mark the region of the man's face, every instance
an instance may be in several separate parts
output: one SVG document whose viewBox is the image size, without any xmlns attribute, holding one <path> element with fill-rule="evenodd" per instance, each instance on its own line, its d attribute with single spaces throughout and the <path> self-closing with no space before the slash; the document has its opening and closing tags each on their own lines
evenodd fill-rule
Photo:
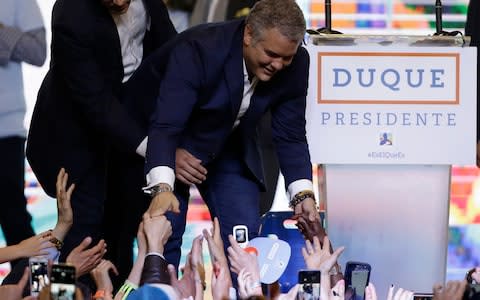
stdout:
<svg viewBox="0 0 480 300">
<path fill-rule="evenodd" d="M 299 45 L 284 36 L 275 28 L 268 29 L 263 31 L 260 37 L 256 42 L 253 38 L 251 28 L 247 25 L 245 29 L 244 38 L 243 53 L 248 71 L 257 77 L 260 81 L 268 81 L 279 71 L 286 67 L 292 62 L 293 58 L 297 51 Z"/>
<path fill-rule="evenodd" d="M 116 14 L 122 14 L 126 12 L 127 11 L 130 4 L 131 0 L 101 0 L 102 4 L 108 8 L 111 13 Z"/>
</svg>

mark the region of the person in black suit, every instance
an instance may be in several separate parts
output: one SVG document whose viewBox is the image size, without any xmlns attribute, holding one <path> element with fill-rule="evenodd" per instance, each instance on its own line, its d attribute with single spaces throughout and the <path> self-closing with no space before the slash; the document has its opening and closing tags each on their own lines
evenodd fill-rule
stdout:
<svg viewBox="0 0 480 300">
<path fill-rule="evenodd" d="M 94 243 L 106 235 L 110 258 L 119 268 L 120 280 L 128 275 L 132 259 L 132 242 L 142 214 L 150 202 L 144 198 L 141 188 L 144 183 L 143 169 L 146 133 L 120 100 L 125 83 L 144 58 L 176 34 L 162 0 L 84 0 L 80 1 L 56 0 L 52 15 L 52 49 L 50 69 L 45 78 L 40 89 L 32 118 L 27 145 L 27 157 L 37 178 L 48 195 L 54 196 L 56 175 L 62 166 L 70 173 L 69 181 L 77 184 L 72 199 L 74 223 L 65 240 L 61 260 L 87 236 L 92 236 Z M 114 189 L 107 189 L 108 182 L 116 182 Z"/>
<path fill-rule="evenodd" d="M 149 128 L 148 145 L 146 160 L 147 190 L 151 192 L 152 200 L 147 214 L 151 216 L 165 214 L 172 224 L 173 233 L 163 252 L 167 261 L 178 266 L 182 236 L 185 229 L 190 184 L 196 184 L 213 217 L 218 217 L 224 245 L 228 246 L 228 235 L 236 224 L 246 225 L 252 238 L 257 235 L 259 223 L 259 194 L 265 183 L 256 130 L 260 118 L 270 109 L 272 117 L 272 134 L 290 198 L 290 207 L 312 221 L 319 218 L 312 190 L 312 170 L 305 133 L 305 112 L 309 65 L 308 51 L 300 45 L 305 33 L 305 23 L 303 14 L 294 0 L 260 0 L 254 7 L 246 19 L 200 25 L 183 32 L 168 44 L 172 49 L 166 63 L 162 57 L 165 46 L 148 58 L 132 78 L 132 83 L 139 84 L 136 89 L 151 94 L 158 93 L 155 113 Z"/>
<path fill-rule="evenodd" d="M 471 46 L 477 47 L 477 166 L 480 167 L 480 109 L 480 72 L 479 61 L 480 57 L 478 48 L 480 44 L 480 2 L 477 0 L 470 0 L 468 8 L 466 25 L 465 26 L 465 35 L 470 36 L 471 38 Z"/>
</svg>

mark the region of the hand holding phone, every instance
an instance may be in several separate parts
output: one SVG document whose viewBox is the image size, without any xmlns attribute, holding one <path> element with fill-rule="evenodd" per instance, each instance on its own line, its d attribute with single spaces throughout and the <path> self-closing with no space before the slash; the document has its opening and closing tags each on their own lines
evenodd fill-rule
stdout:
<svg viewBox="0 0 480 300">
<path fill-rule="evenodd" d="M 350 261 L 346 263 L 345 274 L 345 283 L 347 288 L 351 288 L 354 292 L 354 297 L 351 299 L 358 300 L 365 300 L 365 289 L 369 282 L 371 267 L 368 263 L 358 262 L 354 262 Z"/>
<path fill-rule="evenodd" d="M 51 278 L 51 296 L 53 300 L 75 300 L 75 288 L 76 290 L 75 281 L 75 267 L 70 265 L 62 264 L 56 264 L 52 266 Z"/>
<path fill-rule="evenodd" d="M 300 270 L 298 274 L 298 283 L 300 286 L 299 291 L 297 295 L 297 300 L 316 300 L 320 299 L 320 294 L 321 272 L 318 270 Z"/>
<path fill-rule="evenodd" d="M 248 230 L 247 226 L 243 225 L 235 225 L 233 228 L 233 235 L 235 239 L 241 248 L 243 248 L 247 247 L 249 239 L 248 236 Z"/>
<path fill-rule="evenodd" d="M 49 284 L 48 267 L 48 259 L 43 257 L 29 257 L 30 279 L 30 294 L 35 297 L 39 294 L 43 287 Z"/>
</svg>

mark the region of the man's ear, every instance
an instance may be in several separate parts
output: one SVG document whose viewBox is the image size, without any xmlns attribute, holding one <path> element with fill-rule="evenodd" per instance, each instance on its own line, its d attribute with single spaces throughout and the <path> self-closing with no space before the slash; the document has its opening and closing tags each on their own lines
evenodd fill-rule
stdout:
<svg viewBox="0 0 480 300">
<path fill-rule="evenodd" d="M 245 27 L 244 33 L 243 40 L 245 46 L 250 46 L 252 44 L 253 36 L 253 31 L 250 25 L 248 23 Z"/>
</svg>

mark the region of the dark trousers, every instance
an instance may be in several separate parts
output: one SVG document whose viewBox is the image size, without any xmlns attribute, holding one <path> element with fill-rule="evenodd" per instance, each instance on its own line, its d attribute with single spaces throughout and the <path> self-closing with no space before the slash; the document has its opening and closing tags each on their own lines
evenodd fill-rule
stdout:
<svg viewBox="0 0 480 300">
<path fill-rule="evenodd" d="M 114 263 L 120 275 L 113 278 L 114 287 L 119 288 L 128 276 L 131 270 L 133 263 L 133 243 L 137 233 L 138 227 L 143 215 L 148 208 L 150 201 L 149 196 L 143 193 L 142 188 L 145 184 L 144 167 L 144 159 L 136 154 L 128 154 L 111 151 L 108 156 L 107 179 L 107 196 L 105 208 L 105 239 L 108 246 L 108 250 L 106 257 Z"/>
<path fill-rule="evenodd" d="M 0 138 L 0 223 L 8 246 L 9 245 L 14 245 L 25 239 L 34 235 L 34 231 L 31 225 L 32 218 L 26 208 L 27 203 L 24 193 L 24 189 L 25 183 L 24 179 L 25 169 L 25 138 L 21 137 Z"/>
<path fill-rule="evenodd" d="M 232 233 L 233 226 L 241 224 L 248 226 L 249 236 L 250 240 L 258 235 L 259 221 L 259 196 L 260 188 L 243 161 L 240 154 L 235 151 L 235 144 L 224 151 L 208 168 L 207 180 L 200 185 L 197 185 L 201 195 L 209 209 L 211 217 L 219 217 L 220 229 L 225 249 L 229 247 L 228 235 Z M 180 249 L 182 242 L 182 237 L 185 229 L 189 195 L 189 187 L 177 181 L 175 185 L 175 193 L 180 203 L 180 214 L 168 213 L 166 215 L 171 222 L 172 226 L 172 235 L 165 246 L 164 255 L 168 262 L 178 266 L 181 254 Z"/>
</svg>

